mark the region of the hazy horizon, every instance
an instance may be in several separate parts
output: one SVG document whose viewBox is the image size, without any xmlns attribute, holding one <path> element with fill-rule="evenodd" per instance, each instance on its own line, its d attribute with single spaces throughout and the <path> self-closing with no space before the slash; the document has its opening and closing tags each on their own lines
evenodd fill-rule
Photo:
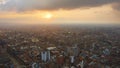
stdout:
<svg viewBox="0 0 120 68">
<path fill-rule="evenodd" d="M 99 24 L 104 24 L 119 25 L 120 23 L 120 0 L 73 0 L 62 0 L 58 1 L 54 0 L 35 0 L 0 0 L 0 23 L 4 23 L 15 24 L 15 25 L 20 24 Z"/>
</svg>

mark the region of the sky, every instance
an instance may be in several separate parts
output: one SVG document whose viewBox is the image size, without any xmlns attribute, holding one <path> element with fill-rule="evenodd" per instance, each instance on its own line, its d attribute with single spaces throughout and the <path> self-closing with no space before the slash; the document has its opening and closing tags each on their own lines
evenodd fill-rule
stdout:
<svg viewBox="0 0 120 68">
<path fill-rule="evenodd" d="M 12 23 L 21 24 L 48 24 L 52 23 L 59 24 L 76 24 L 74 23 L 83 24 L 120 24 L 120 0 L 0 0 L 0 23 L 7 23 L 14 24 Z"/>
</svg>

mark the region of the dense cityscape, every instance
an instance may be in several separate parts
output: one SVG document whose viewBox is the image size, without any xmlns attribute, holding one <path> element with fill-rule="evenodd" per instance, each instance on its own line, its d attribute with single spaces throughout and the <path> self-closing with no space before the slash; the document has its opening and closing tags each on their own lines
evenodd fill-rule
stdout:
<svg viewBox="0 0 120 68">
<path fill-rule="evenodd" d="M 0 68 L 120 68 L 120 0 L 0 0 Z"/>
<path fill-rule="evenodd" d="M 56 25 L 58 26 L 39 26 L 19 27 L 0 27 L 0 68 L 120 68 L 120 28 L 118 27 L 94 27 L 96 26 L 92 27 L 77 26 L 69 26 L 71 25 L 65 26 L 60 26 Z"/>
</svg>

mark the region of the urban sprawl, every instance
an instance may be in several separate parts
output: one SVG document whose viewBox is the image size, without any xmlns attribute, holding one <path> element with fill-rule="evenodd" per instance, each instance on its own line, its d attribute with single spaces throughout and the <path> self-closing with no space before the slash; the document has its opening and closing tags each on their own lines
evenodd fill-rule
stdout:
<svg viewBox="0 0 120 68">
<path fill-rule="evenodd" d="M 69 26 L 61 26 L 63 27 L 57 26 L 43 26 L 45 27 L 39 26 L 41 27 L 35 26 L 37 27 L 25 27 L 21 28 L 17 27 L 13 29 L 14 28 L 0 28 L 0 68 L 120 68 L 120 28 L 114 27 L 83 27 L 73 26 L 75 27 Z"/>
</svg>

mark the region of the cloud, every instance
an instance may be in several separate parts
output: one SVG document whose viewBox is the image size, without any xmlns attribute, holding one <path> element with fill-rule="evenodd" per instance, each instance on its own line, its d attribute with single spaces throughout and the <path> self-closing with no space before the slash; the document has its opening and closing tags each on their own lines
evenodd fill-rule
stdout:
<svg viewBox="0 0 120 68">
<path fill-rule="evenodd" d="M 120 12 L 120 3 L 115 3 L 114 5 L 113 3 L 113 8 L 119 10 Z"/>
<path fill-rule="evenodd" d="M 119 9 L 120 9 L 119 6 L 120 8 L 120 0 L 4 0 L 5 3 L 4 4 L 0 4 L 0 10 L 9 10 L 24 11 L 39 10 L 50 10 L 65 9 L 72 9 L 84 7 L 91 7 L 102 6 L 102 5 L 115 3 L 119 5 L 116 6 L 112 8 Z"/>
<path fill-rule="evenodd" d="M 0 0 L 0 5 L 2 5 L 6 4 L 8 0 Z"/>
</svg>

